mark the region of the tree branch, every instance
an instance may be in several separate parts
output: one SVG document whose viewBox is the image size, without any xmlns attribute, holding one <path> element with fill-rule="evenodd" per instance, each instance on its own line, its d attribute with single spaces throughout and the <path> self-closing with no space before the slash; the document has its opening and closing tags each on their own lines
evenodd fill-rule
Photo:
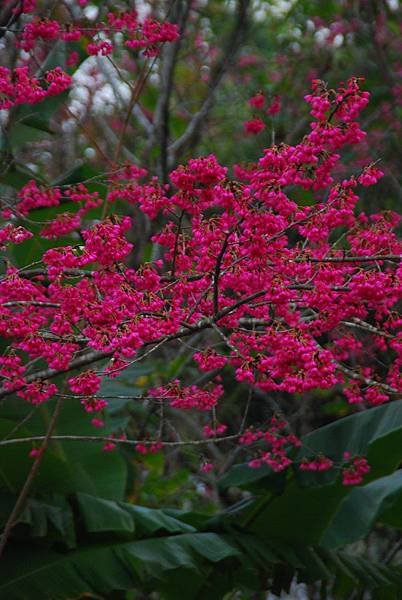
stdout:
<svg viewBox="0 0 402 600">
<path fill-rule="evenodd" d="M 208 91 L 198 112 L 194 114 L 183 134 L 168 147 L 168 167 L 172 169 L 176 161 L 177 153 L 192 141 L 192 139 L 198 135 L 199 131 L 214 103 L 216 91 L 231 65 L 234 58 L 245 35 L 248 25 L 248 16 L 247 14 L 250 0 L 238 0 L 236 20 L 232 31 L 222 55 L 221 59 L 212 71 Z"/>
<path fill-rule="evenodd" d="M 157 439 L 153 440 L 140 439 L 140 440 L 117 438 L 109 436 L 83 435 L 55 435 L 50 438 L 55 441 L 70 441 L 81 442 L 85 441 L 104 442 L 109 442 L 122 445 L 133 446 L 140 444 L 146 446 L 150 446 L 159 443 L 167 447 L 176 447 L 194 445 L 207 445 L 234 440 L 239 438 L 241 433 L 209 439 L 203 439 L 180 441 L 161 441 Z M 0 441 L 0 446 L 7 446 L 15 444 L 30 443 L 46 440 L 46 436 L 37 435 L 28 437 L 3 440 Z"/>
<path fill-rule="evenodd" d="M 12 25 L 18 21 L 22 13 L 22 0 L 13 0 L 6 4 L 0 13 L 0 39 L 5 35 Z"/>
<path fill-rule="evenodd" d="M 146 151 L 149 152 L 158 137 L 160 152 L 158 175 L 164 184 L 168 179 L 168 145 L 170 129 L 170 102 L 173 89 L 175 69 L 179 50 L 191 8 L 191 4 L 190 0 L 185 0 L 185 2 L 178 3 L 177 9 L 172 15 L 172 21 L 177 22 L 179 29 L 179 36 L 175 42 L 164 46 L 162 50 L 162 63 L 160 92 L 154 115 L 154 123 L 153 132 L 147 144 Z"/>
</svg>

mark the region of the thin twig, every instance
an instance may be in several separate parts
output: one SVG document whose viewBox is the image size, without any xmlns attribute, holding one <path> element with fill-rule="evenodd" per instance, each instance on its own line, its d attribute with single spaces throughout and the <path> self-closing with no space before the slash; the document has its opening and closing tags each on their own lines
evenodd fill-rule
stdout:
<svg viewBox="0 0 402 600">
<path fill-rule="evenodd" d="M 400 262 L 402 258 L 402 255 L 392 254 L 387 255 L 369 256 L 352 256 L 316 258 L 310 257 L 304 257 L 293 259 L 293 262 L 302 263 L 308 262 L 317 263 L 327 263 L 360 262 L 370 262 L 383 261 Z"/>
<path fill-rule="evenodd" d="M 216 262 L 213 279 L 213 298 L 214 314 L 216 315 L 219 310 L 219 279 L 221 270 L 221 266 L 224 258 L 225 253 L 227 249 L 230 235 L 231 235 L 232 231 L 229 231 L 225 236 L 224 241 Z"/>
<path fill-rule="evenodd" d="M 172 442 L 172 441 L 151 440 L 143 439 L 138 440 L 118 438 L 109 436 L 83 435 L 56 435 L 51 438 L 54 441 L 64 441 L 81 442 L 85 441 L 102 442 L 110 442 L 130 446 L 134 446 L 138 444 L 149 446 L 159 443 L 166 447 L 172 447 L 189 446 L 193 445 L 198 446 L 211 444 L 211 439 L 201 439 L 181 441 Z M 7 446 L 15 444 L 30 443 L 46 440 L 46 436 L 37 435 L 21 438 L 17 438 L 0 441 L 0 446 Z M 221 443 L 234 440 L 239 438 L 240 434 L 234 434 L 227 436 L 213 438 L 213 443 Z"/>
</svg>

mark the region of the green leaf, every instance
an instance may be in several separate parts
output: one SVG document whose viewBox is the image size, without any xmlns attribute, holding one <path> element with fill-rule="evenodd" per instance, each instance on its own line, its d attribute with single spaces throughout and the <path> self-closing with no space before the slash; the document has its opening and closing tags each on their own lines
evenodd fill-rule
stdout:
<svg viewBox="0 0 402 600">
<path fill-rule="evenodd" d="M 375 589 L 387 591 L 387 597 L 398 599 L 402 590 L 402 576 L 398 571 L 343 552 L 337 553 L 306 547 L 295 548 L 292 555 L 291 548 L 282 548 L 280 552 L 291 559 L 280 564 L 280 558 L 250 542 L 250 536 L 237 535 L 231 536 L 208 532 L 154 538 L 138 541 L 122 541 L 106 544 L 87 544 L 77 550 L 68 552 L 52 551 L 39 547 L 34 548 L 16 543 L 7 552 L 0 566 L 0 597 L 10 600 L 41 600 L 48 598 L 54 600 L 75 597 L 84 593 L 98 594 L 104 596 L 115 590 L 137 589 L 163 592 L 163 598 L 173 599 L 179 596 L 185 600 L 192 600 L 200 597 L 222 599 L 225 593 L 245 584 L 250 590 L 259 590 L 261 583 L 257 575 L 272 573 L 273 563 L 287 568 L 289 577 L 294 577 L 297 571 L 299 581 L 321 580 L 342 582 L 344 589 L 348 581 L 352 582 L 354 589 Z M 297 554 L 296 567 L 292 566 Z M 194 584 L 189 586 L 190 575 Z"/>
<path fill-rule="evenodd" d="M 243 487 L 251 491 L 260 491 L 262 487 L 267 491 L 272 490 L 278 493 L 282 492 L 286 478 L 286 473 L 274 473 L 268 465 L 263 465 L 258 468 L 252 468 L 247 464 L 240 464 L 234 466 L 219 479 L 219 486 L 223 489 L 231 487 Z M 253 486 L 256 481 L 257 485 Z"/>
<path fill-rule="evenodd" d="M 336 461 L 341 461 L 345 451 L 350 452 L 351 456 L 363 454 L 367 456 L 372 469 L 369 477 L 373 478 L 391 472 L 397 467 L 402 458 L 402 399 L 346 417 L 319 429 L 305 436 L 302 441 L 305 446 L 311 452 L 321 452 Z M 302 448 L 299 453 L 299 458 L 305 455 L 306 451 Z"/>
<path fill-rule="evenodd" d="M 328 551 L 320 548 L 318 552 L 329 568 L 334 576 L 335 584 L 333 592 L 335 598 L 344 598 L 348 600 L 352 591 L 375 590 L 379 590 L 381 598 L 392 598 L 392 600 L 399 600 L 402 589 L 402 577 L 398 569 L 394 569 L 345 552 Z"/>
<path fill-rule="evenodd" d="M 379 589 L 387 591 L 387 597 L 398 599 L 402 589 L 402 575 L 397 571 L 348 554 L 302 544 L 288 544 L 272 539 L 261 539 L 259 535 L 232 530 L 228 533 L 208 530 L 208 523 L 204 523 L 205 531 L 198 531 L 180 519 L 188 514 L 173 510 L 175 518 L 166 512 L 90 496 L 86 494 L 78 494 L 74 515 L 87 534 L 80 536 L 82 546 L 69 551 L 55 544 L 50 525 L 61 533 L 65 523 L 53 506 L 35 501 L 40 516 L 27 513 L 22 521 L 37 525 L 29 530 L 31 535 L 46 536 L 46 545 L 29 543 L 14 532 L 0 567 L 0 597 L 12 600 L 34 600 L 71 598 L 86 593 L 104 597 L 114 591 L 138 589 L 145 591 L 159 591 L 166 600 L 174 600 L 179 596 L 185 600 L 195 600 L 202 597 L 220 600 L 228 592 L 235 589 L 261 590 L 261 582 L 274 575 L 279 591 L 287 586 L 287 581 L 297 575 L 299 581 L 333 581 L 334 577 L 344 591 L 350 588 L 350 581 L 355 589 Z"/>
<path fill-rule="evenodd" d="M 371 477 L 380 476 L 393 471 L 398 465 L 402 457 L 402 399 L 379 407 L 373 408 L 345 417 L 312 432 L 302 438 L 302 447 L 295 457 L 296 462 L 307 456 L 323 453 L 338 462 L 342 461 L 343 453 L 347 451 L 354 455 L 366 454 L 372 467 Z M 260 493 L 265 490 L 266 478 L 271 471 L 268 467 L 264 466 L 258 469 L 250 469 L 247 464 L 233 466 L 220 480 L 220 486 L 225 487 L 235 486 L 248 488 L 249 484 L 260 484 Z M 301 473 L 298 477 L 300 484 L 311 474 Z M 336 477 L 337 473 L 332 470 L 331 477 L 332 482 Z M 319 479 L 317 483 L 321 484 L 323 480 Z"/>
<path fill-rule="evenodd" d="M 341 484 L 338 470 L 332 469 L 329 473 L 321 474 L 297 472 L 295 477 L 291 478 L 282 494 L 275 497 L 267 496 L 266 477 L 265 471 L 258 480 L 258 473 L 254 474 L 253 487 L 262 497 L 246 508 L 241 519 L 243 526 L 248 527 L 258 535 L 272 537 L 289 542 L 319 544 L 344 498 L 351 493 L 351 489 Z M 343 418 L 334 423 L 321 428 L 304 437 L 302 441 L 304 446 L 295 457 L 296 461 L 307 455 L 322 453 L 337 461 L 342 462 L 343 453 L 347 451 L 354 455 L 367 454 L 372 469 L 366 480 L 374 479 L 389 474 L 397 467 L 402 458 L 402 400 L 391 403 Z M 226 481 L 234 480 L 240 471 L 238 467 L 230 470 L 226 477 Z"/>
<path fill-rule="evenodd" d="M 313 544 L 319 543 L 327 525 L 330 521 L 340 502 L 349 491 L 342 486 L 327 485 L 322 487 L 304 488 L 300 487 L 294 479 L 288 485 L 283 495 L 268 500 L 264 498 L 257 502 L 253 513 L 250 508 L 245 516 L 247 525 L 250 524 L 250 529 L 258 535 L 272 537 L 289 542 L 293 542 Z"/>
<path fill-rule="evenodd" d="M 91 533 L 112 531 L 117 533 L 121 532 L 128 533 L 133 533 L 135 530 L 135 524 L 134 520 L 130 514 L 116 502 L 91 496 L 86 494 L 77 494 L 78 504 L 83 515 L 87 532 Z"/>
<path fill-rule="evenodd" d="M 42 64 L 40 69 L 36 76 L 42 76 L 48 71 L 53 69 L 57 67 L 65 68 L 66 56 L 66 52 L 67 46 L 65 41 L 58 39 L 54 44 L 50 51 L 47 53 L 46 58 Z"/>
<path fill-rule="evenodd" d="M 166 582 L 170 572 L 179 569 L 203 570 L 205 563 L 217 563 L 231 557 L 236 557 L 241 554 L 237 547 L 228 539 L 213 533 L 187 534 L 107 545 L 96 544 L 84 547 L 76 551 L 65 553 L 43 551 L 39 552 L 32 549 L 17 547 L 6 554 L 0 569 L 0 597 L 10 600 L 32 600 L 48 598 L 54 600 L 68 598 L 87 592 L 104 595 L 114 590 L 123 590 L 135 587 L 141 582 L 152 583 L 155 587 L 158 581 Z M 178 585 L 175 594 L 187 592 Z M 184 598 L 192 597 L 187 594 Z"/>
<path fill-rule="evenodd" d="M 69 93 L 67 90 L 57 95 L 48 97 L 40 103 L 32 105 L 20 105 L 13 113 L 13 119 L 14 123 L 10 132 L 11 146 L 13 146 L 12 140 L 15 135 L 13 131 L 20 126 L 24 126 L 37 131 L 37 139 L 43 138 L 43 133 L 53 134 L 55 130 L 51 123 L 51 119 L 67 99 Z M 23 139 L 23 134 L 19 137 Z"/>
<path fill-rule="evenodd" d="M 44 455 L 39 473 L 34 482 L 35 493 L 44 493 L 55 492 L 67 494 L 77 492 L 81 492 L 100 496 L 108 499 L 119 500 L 123 499 L 127 480 L 127 465 L 118 449 L 106 453 L 102 451 L 102 442 L 62 442 L 53 440 Z M 28 456 L 31 444 L 18 444 L 14 446 L 0 446 L 0 486 L 16 494 L 22 486 L 32 465 L 32 459 Z M 110 431 L 107 425 L 101 433 L 94 429 L 78 400 L 70 399 L 63 407 L 54 434 L 99 435 L 107 435 Z M 8 418 L 0 420 L 0 438 L 5 437 L 29 412 L 32 407 L 22 400 L 11 396 L 3 404 L 0 415 Z M 12 437 L 25 437 L 33 435 L 44 435 L 54 406 L 54 400 L 39 407 L 24 428 L 20 428 Z"/>
<path fill-rule="evenodd" d="M 89 164 L 84 163 L 82 162 L 72 168 L 68 171 L 61 175 L 56 179 L 51 182 L 51 186 L 64 186 L 76 184 L 80 183 L 99 176 L 103 175 L 101 171 L 97 170 Z"/>
<path fill-rule="evenodd" d="M 75 528 L 72 508 L 65 498 L 60 495 L 53 495 L 53 498 L 45 501 L 35 498 L 28 498 L 22 511 L 16 519 L 12 535 L 19 539 L 29 536 L 36 540 L 43 538 L 61 543 L 68 548 L 74 548 L 76 543 Z M 3 491 L 0 494 L 0 527 L 4 526 L 10 514 L 18 497 Z"/>
<path fill-rule="evenodd" d="M 379 520 L 402 528 L 402 471 L 397 471 L 391 475 L 381 478 L 361 487 L 353 489 L 340 506 L 333 520 L 323 536 L 322 544 L 329 548 L 337 548 L 354 542 L 366 536 L 374 524 Z"/>
<path fill-rule="evenodd" d="M 39 127 L 32 126 L 32 122 L 29 124 L 20 122 L 13 125 L 11 132 L 9 134 L 9 140 L 10 146 L 14 154 L 18 152 L 20 148 L 30 143 L 38 141 L 43 139 L 44 135 L 44 131 L 42 127 L 38 128 Z"/>
<path fill-rule="evenodd" d="M 1 185 L 11 187 L 19 190 L 31 180 L 35 180 L 42 182 L 40 177 L 33 171 L 26 166 L 16 162 L 11 155 L 4 154 L 0 156 L 0 160 L 6 166 L 6 161 L 10 161 L 9 167 L 5 171 L 0 177 L 0 181 Z"/>
<path fill-rule="evenodd" d="M 195 532 L 195 528 L 181 521 L 177 518 L 170 516 L 160 509 L 151 509 L 146 507 L 136 506 L 122 502 L 115 502 L 92 496 L 87 494 L 79 493 L 77 497 L 80 509 L 84 518 L 86 530 L 91 533 L 97 533 L 111 531 L 117 532 L 132 533 L 138 528 L 138 532 L 144 534 L 152 534 L 159 531 L 164 531 L 172 533 L 187 532 Z"/>
</svg>

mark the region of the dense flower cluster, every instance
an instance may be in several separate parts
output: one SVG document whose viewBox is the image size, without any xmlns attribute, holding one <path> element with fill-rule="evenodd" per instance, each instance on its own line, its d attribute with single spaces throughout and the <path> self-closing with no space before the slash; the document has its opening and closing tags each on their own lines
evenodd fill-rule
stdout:
<svg viewBox="0 0 402 600">
<path fill-rule="evenodd" d="M 72 82 L 71 76 L 65 73 L 60 67 L 47 71 L 42 79 L 34 76 L 30 76 L 28 67 L 17 67 L 12 71 L 5 67 L 0 67 L 0 110 L 10 109 L 14 106 L 25 104 L 35 104 L 43 101 L 45 98 L 59 94 L 69 88 Z"/>
<path fill-rule="evenodd" d="M 16 42 L 16 46 L 27 52 L 34 52 L 39 48 L 39 55 L 43 53 L 42 45 L 47 49 L 59 39 L 67 43 L 77 42 L 82 38 L 87 39 L 86 47 L 88 55 L 110 55 L 114 49 L 111 39 L 118 31 L 126 37 L 124 44 L 128 48 L 142 51 L 144 56 L 153 57 L 157 55 L 162 45 L 176 40 L 179 36 L 178 25 L 168 22 L 163 22 L 151 17 L 141 20 L 135 10 L 115 14 L 111 12 L 107 15 L 107 23 L 97 23 L 93 29 L 81 28 L 79 24 L 65 23 L 52 19 L 32 14 L 36 7 L 36 0 L 25 0 L 19 4 L 18 10 L 27 15 L 27 20 Z M 24 63 L 12 70 L 0 65 L 0 110 L 6 110 L 22 104 L 35 104 L 69 89 L 73 81 L 71 76 L 58 67 L 39 75 L 37 60 L 33 62 L 32 68 Z M 79 54 L 73 50 L 66 62 L 67 66 L 74 66 L 79 58 Z M 83 8 L 85 4 L 83 0 L 79 3 Z"/>
<path fill-rule="evenodd" d="M 18 198 L 17 209 L 20 214 L 26 217 L 30 211 L 36 208 L 58 206 L 62 195 L 60 189 L 56 188 L 48 189 L 40 189 L 34 180 L 30 180 L 18 193 Z"/>
<path fill-rule="evenodd" d="M 269 427 L 265 430 L 250 430 L 245 432 L 240 438 L 240 444 L 247 445 L 254 444 L 257 442 L 262 442 L 265 448 L 259 451 L 258 455 L 249 462 L 249 466 L 253 468 L 258 468 L 265 464 L 271 467 L 274 472 L 279 472 L 284 470 L 294 462 L 288 455 L 289 450 L 293 447 L 300 447 L 301 442 L 294 434 L 289 432 L 288 423 L 283 419 L 273 416 L 270 422 Z"/>
<path fill-rule="evenodd" d="M 142 50 L 145 56 L 155 56 L 158 52 L 161 43 L 176 41 L 179 34 L 177 25 L 172 23 L 166 22 L 163 23 L 155 19 L 147 17 L 142 23 L 138 18 L 138 13 L 134 10 L 117 15 L 113 13 L 108 13 L 108 22 L 111 30 L 124 32 L 127 38 L 125 42 L 126 47 L 136 50 Z M 108 32 L 108 26 L 103 27 Z"/>
<path fill-rule="evenodd" d="M 33 236 L 31 232 L 25 228 L 21 226 L 14 227 L 11 223 L 0 229 L 0 248 L 5 247 L 8 242 L 18 244 Z"/>
<path fill-rule="evenodd" d="M 345 453 L 344 458 L 349 464 L 342 471 L 342 479 L 344 485 L 357 485 L 362 483 L 364 477 L 370 470 L 370 466 L 366 458 L 357 456 L 352 459 L 349 453 Z"/>
<path fill-rule="evenodd" d="M 391 212 L 369 215 L 356 210 L 360 186 L 373 186 L 384 173 L 373 164 L 367 164 L 352 176 L 339 177 L 343 149 L 365 139 L 357 118 L 370 97 L 354 77 L 334 91 L 320 81 L 314 80 L 312 92 L 305 97 L 312 115 L 311 129 L 298 145 L 270 145 L 254 165 L 234 167 L 235 177 L 212 155 L 193 159 L 171 171 L 169 185 L 147 177 L 147 171 L 131 164 L 118 165 L 107 181 L 105 200 L 84 185 L 44 186 L 32 179 L 19 190 L 15 203 L 2 211 L 6 224 L 0 231 L 0 246 L 20 243 L 32 235 L 28 225 L 39 209 L 52 209 L 56 216 L 41 226 L 40 235 L 48 239 L 62 238 L 57 246 L 45 251 L 33 272 L 8 265 L 0 286 L 0 333 L 10 341 L 9 351 L 0 360 L 1 392 L 13 392 L 31 404 L 40 404 L 61 390 L 43 376 L 26 366 L 39 358 L 52 375 L 86 364 L 82 359 L 94 355 L 107 363 L 102 374 L 91 369 L 68 379 L 69 389 L 80 397 L 85 412 L 93 414 L 93 426 L 102 428 L 106 400 L 97 396 L 103 377 L 112 377 L 163 344 L 174 344 L 194 333 L 203 333 L 192 356 L 192 367 L 212 376 L 207 385 L 177 380 L 151 382 L 143 401 L 157 398 L 162 405 L 214 414 L 203 430 L 206 438 L 226 435 L 227 426 L 215 420 L 225 393 L 220 370 L 231 371 L 237 381 L 266 394 L 300 394 L 317 389 L 341 388 L 350 404 L 379 405 L 402 391 L 402 322 L 394 314 L 402 293 L 400 257 L 401 247 L 394 232 L 400 218 Z M 178 38 L 177 26 L 148 18 L 140 22 L 135 12 L 108 15 L 108 22 L 87 45 L 87 53 L 107 55 L 114 49 L 107 36 L 116 31 L 124 32 L 126 47 L 142 50 L 148 57 L 157 54 L 161 44 Z M 72 79 L 59 68 L 47 72 L 42 79 L 31 76 L 26 65 L 13 71 L 0 67 L 0 108 L 7 109 L 22 103 L 33 104 L 69 88 Z M 289 452 L 301 444 L 284 420 L 274 416 L 267 428 L 242 430 L 238 437 L 241 446 L 252 446 L 251 467 L 267 465 L 279 472 L 293 464 Z M 133 217 L 116 215 L 88 219 L 88 212 L 104 202 L 103 215 L 117 205 L 129 205 L 134 216 L 140 211 L 153 221 L 150 241 L 162 247 L 162 258 L 133 267 L 131 262 Z M 57 22 L 34 17 L 24 28 L 20 44 L 24 51 L 62 36 L 68 43 L 82 36 L 78 28 L 65 29 Z M 370 468 L 363 457 L 346 457 L 342 473 L 344 485 L 358 484 Z M 280 111 L 280 98 L 267 99 L 260 91 L 248 101 L 252 109 L 271 116 Z M 325 471 L 334 465 L 331 457 L 319 456 L 303 460 L 298 467 L 305 471 Z M 257 115 L 243 125 L 253 135 L 266 128 L 264 120 Z M 154 444 L 138 444 L 138 453 L 155 452 L 164 441 L 155 438 Z M 365 336 L 362 344 L 356 335 L 357 328 Z M 103 449 L 112 450 L 116 445 L 109 441 Z M 211 464 L 206 462 L 201 469 L 208 473 Z"/>
<path fill-rule="evenodd" d="M 255 118 L 245 122 L 244 125 L 245 130 L 247 133 L 256 135 L 265 129 L 265 124 L 261 118 L 255 117 Z"/>
<path fill-rule="evenodd" d="M 61 29 L 58 21 L 46 19 L 42 19 L 38 17 L 34 17 L 24 28 L 20 45 L 26 52 L 33 49 L 38 39 L 45 41 L 50 41 L 58 38 Z"/>
<path fill-rule="evenodd" d="M 201 411 L 208 411 L 217 405 L 219 399 L 223 393 L 223 387 L 217 384 L 210 389 L 201 389 L 195 385 L 188 387 L 181 387 L 179 380 L 175 380 L 166 385 L 158 388 L 154 388 L 149 391 L 150 396 L 155 396 L 161 399 L 168 398 L 171 406 L 174 408 L 187 409 L 195 409 Z"/>
<path fill-rule="evenodd" d="M 109 12 L 107 16 L 107 23 L 100 23 L 92 30 L 96 35 L 113 37 L 116 32 L 121 32 L 126 38 L 124 43 L 126 47 L 135 50 L 141 50 L 144 56 L 152 57 L 157 55 L 162 44 L 172 42 L 178 38 L 179 34 L 177 25 L 169 22 L 162 22 L 149 16 L 141 21 L 136 10 L 116 13 Z M 77 41 L 88 36 L 87 31 L 77 26 L 73 26 L 69 23 L 63 24 L 56 20 L 34 16 L 24 27 L 18 45 L 27 52 L 32 50 L 41 42 L 47 43 L 60 38 L 64 41 L 69 42 Z M 91 39 L 87 45 L 87 51 L 89 55 L 100 55 L 105 56 L 111 54 L 114 48 L 114 44 L 99 36 L 95 40 Z M 24 12 L 31 12 L 35 6 L 31 3 Z"/>
</svg>

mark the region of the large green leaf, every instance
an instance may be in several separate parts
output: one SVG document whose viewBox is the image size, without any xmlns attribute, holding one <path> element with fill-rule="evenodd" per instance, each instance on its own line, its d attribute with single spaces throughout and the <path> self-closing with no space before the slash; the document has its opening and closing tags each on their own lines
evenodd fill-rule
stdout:
<svg viewBox="0 0 402 600">
<path fill-rule="evenodd" d="M 23 130 L 20 131 L 17 138 L 13 130 L 19 126 L 28 128 L 37 131 L 37 140 L 45 133 L 50 134 L 55 133 L 51 123 L 52 118 L 66 100 L 68 96 L 68 90 L 57 95 L 46 98 L 43 102 L 33 105 L 21 105 L 13 112 L 13 118 L 15 123 L 12 128 L 11 135 L 11 144 L 15 151 L 24 143 L 31 141 L 28 139 L 29 131 L 25 135 Z"/>
<path fill-rule="evenodd" d="M 106 545 L 96 544 L 85 546 L 74 552 L 62 553 L 43 551 L 39 552 L 32 549 L 16 547 L 6 555 L 0 568 L 1 573 L 0 596 L 12 600 L 28 599 L 33 600 L 68 598 L 87 592 L 104 595 L 114 590 L 130 589 L 139 585 L 157 585 L 158 581 L 166 582 L 169 572 L 179 569 L 202 570 L 209 563 L 217 563 L 229 558 L 241 555 L 239 549 L 228 539 L 217 534 L 209 533 L 193 533 Z M 176 591 L 186 593 L 179 586 Z M 192 598 L 188 595 L 183 597 Z"/>
<path fill-rule="evenodd" d="M 56 492 L 66 494 L 77 492 L 82 492 L 116 500 L 122 500 L 126 488 L 127 470 L 126 463 L 118 449 L 106 453 L 102 451 L 102 443 L 86 442 L 66 442 L 52 441 L 43 459 L 39 473 L 34 482 L 35 493 L 47 494 Z M 17 444 L 13 446 L 0 446 L 0 486 L 16 494 L 24 483 L 32 464 L 28 454 L 32 444 Z M 70 399 L 64 404 L 54 434 L 107 435 L 110 431 L 107 425 L 101 433 L 93 427 L 78 400 Z M 0 438 L 9 435 L 10 431 L 27 416 L 32 407 L 22 400 L 13 397 L 7 399 L 2 406 L 0 415 L 7 418 L 0 420 Z M 32 435 L 44 435 L 54 407 L 54 401 L 41 406 L 29 420 L 24 427 L 18 430 L 13 437 L 26 437 Z"/>
<path fill-rule="evenodd" d="M 3 170 L 0 178 L 0 182 L 1 186 L 10 187 L 14 188 L 18 190 L 28 183 L 32 179 L 40 179 L 37 175 L 26 166 L 15 162 L 13 158 L 11 157 L 12 162 L 8 168 Z M 0 154 L 0 159 L 5 167 L 5 159 Z"/>
<path fill-rule="evenodd" d="M 96 181 L 99 179 L 107 179 L 104 173 L 96 169 L 90 164 L 84 163 L 82 160 L 68 171 L 62 174 L 51 182 L 51 186 L 65 186 L 77 184 L 83 182 L 87 182 L 92 180 Z"/>
<path fill-rule="evenodd" d="M 303 457 L 323 453 L 338 462 L 342 461 L 344 451 L 349 452 L 353 455 L 367 455 L 372 468 L 370 476 L 373 478 L 393 471 L 398 465 L 402 458 L 402 399 L 395 402 L 354 414 L 313 431 L 302 438 L 302 447 L 294 458 L 296 462 Z M 264 492 L 267 481 L 272 479 L 272 470 L 264 465 L 257 469 L 250 469 L 247 464 L 233 466 L 221 479 L 219 483 L 221 487 L 239 486 L 248 489 L 252 485 L 255 489 L 260 481 L 260 492 Z M 306 480 L 311 483 L 311 474 L 301 473 L 298 478 L 301 484 Z M 331 474 L 330 481 L 334 480 L 337 476 L 335 469 Z M 317 481 L 320 485 L 323 481 L 319 475 Z"/>
<path fill-rule="evenodd" d="M 21 525 L 28 528 L 30 535 L 33 539 L 47 538 L 63 544 L 68 548 L 73 548 L 76 544 L 76 535 L 72 508 L 66 500 L 60 496 L 51 501 L 44 502 L 34 498 L 28 498 L 24 509 L 18 518 L 16 524 Z M 17 538 L 21 536 L 21 526 L 13 531 Z M 6 514 L 10 513 L 13 504 L 9 502 L 9 508 Z M 8 500 L 15 502 L 15 497 Z"/>
<path fill-rule="evenodd" d="M 261 590 L 262 583 L 270 576 L 280 583 L 280 569 L 286 567 L 292 578 L 297 573 L 300 581 L 340 581 L 345 591 L 361 588 L 387 591 L 387 598 L 398 600 L 402 591 L 402 575 L 396 571 L 351 555 L 298 544 L 288 545 L 271 540 L 261 540 L 259 536 L 242 532 L 198 531 L 180 521 L 180 511 L 175 511 L 176 519 L 161 511 L 115 502 L 79 494 L 76 517 L 87 532 L 77 549 L 68 551 L 57 546 L 28 543 L 20 538 L 11 540 L 0 568 L 0 597 L 12 600 L 55 600 L 74 597 L 84 593 L 104 596 L 115 590 L 137 589 L 160 592 L 165 600 L 174 600 L 179 596 L 185 600 L 204 598 L 219 600 L 228 592 L 235 589 Z M 48 514 L 48 506 L 37 502 L 38 509 Z M 40 533 L 46 533 L 46 526 Z M 338 597 L 348 597 L 339 593 Z"/>
<path fill-rule="evenodd" d="M 337 548 L 356 541 L 366 536 L 370 531 L 374 523 L 380 520 L 398 527 L 402 528 L 402 471 L 397 471 L 390 475 L 376 480 L 364 486 L 353 489 L 340 506 L 332 522 L 324 534 L 322 541 L 323 545 L 332 548 Z"/>
<path fill-rule="evenodd" d="M 242 521 L 244 525 L 260 536 L 264 537 L 268 536 L 289 542 L 294 542 L 310 544 L 319 544 L 326 527 L 331 520 L 341 501 L 349 491 L 340 484 L 336 485 L 332 484 L 326 486 L 305 488 L 299 486 L 294 479 L 289 482 L 283 495 L 279 496 L 264 497 L 257 501 L 254 506 L 247 509 Z"/>
<path fill-rule="evenodd" d="M 98 533 L 112 531 L 126 533 L 134 533 L 137 529 L 138 535 L 149 534 L 153 534 L 159 531 L 164 531 L 172 533 L 195 532 L 195 528 L 180 520 L 167 514 L 165 511 L 158 509 L 152 509 L 145 507 L 132 505 L 128 503 L 111 501 L 81 493 L 77 495 L 79 506 L 84 518 L 86 530 L 91 533 Z"/>
<path fill-rule="evenodd" d="M 242 526 L 250 527 L 256 534 L 293 542 L 319 544 L 344 498 L 351 493 L 351 489 L 341 484 L 338 469 L 322 474 L 296 472 L 289 480 L 283 493 L 279 495 L 267 494 L 269 488 L 266 470 L 258 470 L 249 482 L 245 471 L 236 466 L 225 477 L 222 483 L 234 485 L 235 482 L 248 488 L 251 482 L 253 491 L 257 491 L 261 497 L 245 509 L 241 520 Z M 367 481 L 387 475 L 397 467 L 402 458 L 402 401 L 398 401 L 343 418 L 334 423 L 321 428 L 303 438 L 303 447 L 295 457 L 296 462 L 306 455 L 324 454 L 338 462 L 342 461 L 343 453 L 347 451 L 354 455 L 366 454 L 372 467 Z"/>
<path fill-rule="evenodd" d="M 32 143 L 42 140 L 46 135 L 43 124 L 41 127 L 35 126 L 36 122 L 33 116 L 31 119 L 27 119 L 23 122 L 16 123 L 13 127 L 9 135 L 9 140 L 10 146 L 14 154 L 18 152 L 20 148 Z"/>
<path fill-rule="evenodd" d="M 300 451 L 299 457 L 312 452 L 321 452 L 336 461 L 341 461 L 345 451 L 350 452 L 352 456 L 362 454 L 367 455 L 371 468 L 370 478 L 374 478 L 391 472 L 398 466 L 402 458 L 402 399 L 388 404 L 366 410 L 344 418 L 314 431 L 303 438 L 303 447 Z"/>
</svg>

